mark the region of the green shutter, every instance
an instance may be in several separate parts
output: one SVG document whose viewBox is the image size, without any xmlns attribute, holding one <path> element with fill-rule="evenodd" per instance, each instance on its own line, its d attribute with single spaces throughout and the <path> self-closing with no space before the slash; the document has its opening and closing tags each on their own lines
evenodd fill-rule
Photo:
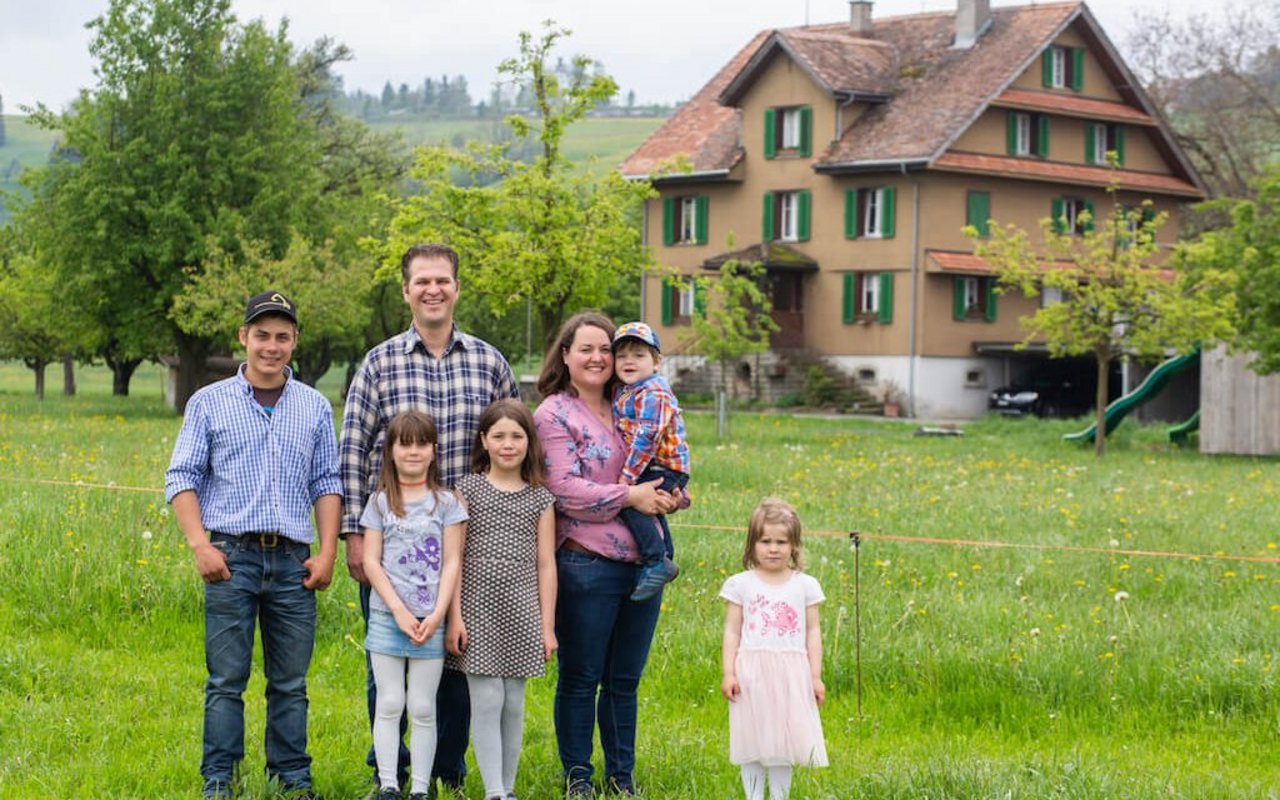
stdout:
<svg viewBox="0 0 1280 800">
<path fill-rule="evenodd" d="M 1035 151 L 1038 156 L 1047 158 L 1049 154 L 1050 125 L 1049 116 L 1041 114 L 1036 116 L 1037 128 L 1037 138 Z"/>
<path fill-rule="evenodd" d="M 847 272 L 842 275 L 842 320 L 846 325 L 856 322 L 856 293 L 857 277 L 856 273 Z"/>
<path fill-rule="evenodd" d="M 1007 111 L 1007 154 L 1012 155 L 1017 155 L 1017 128 L 1018 112 L 1012 111 Z"/>
<path fill-rule="evenodd" d="M 857 238 L 857 198 L 858 194 L 856 189 L 848 189 L 845 193 L 844 222 L 845 238 L 850 239 Z"/>
<path fill-rule="evenodd" d="M 672 197 L 665 197 L 663 200 L 663 245 L 668 246 L 673 245 L 675 240 L 675 206 L 676 198 Z"/>
<path fill-rule="evenodd" d="M 1115 130 L 1115 150 L 1118 164 L 1123 166 L 1125 162 L 1125 127 L 1122 125 L 1116 125 Z"/>
<path fill-rule="evenodd" d="M 661 289 L 661 321 L 664 326 L 668 326 L 672 324 L 673 320 L 673 310 L 672 295 L 676 288 L 664 279 L 659 281 L 659 285 Z"/>
<path fill-rule="evenodd" d="M 884 324 L 892 323 L 893 315 L 893 272 L 882 272 L 879 276 L 880 283 L 879 302 L 879 323 Z"/>
<path fill-rule="evenodd" d="M 1085 130 L 1085 162 L 1091 164 L 1096 163 L 1095 153 L 1096 145 L 1097 124 L 1093 123 L 1086 123 Z"/>
<path fill-rule="evenodd" d="M 997 304 L 996 281 L 993 279 L 985 279 L 986 289 L 986 300 L 985 317 L 987 321 L 992 322 L 996 321 L 997 315 Z"/>
<path fill-rule="evenodd" d="M 804 157 L 810 157 L 812 150 L 812 107 L 806 106 L 799 109 L 800 117 L 800 139 L 799 154 Z"/>
<path fill-rule="evenodd" d="M 798 220 L 797 241 L 808 241 L 810 237 L 811 205 L 811 193 L 808 189 L 798 192 Z"/>
<path fill-rule="evenodd" d="M 1065 233 L 1065 225 L 1063 220 L 1064 210 L 1064 200 L 1060 197 L 1052 198 L 1051 209 L 1052 230 L 1056 233 L 1061 234 Z"/>
<path fill-rule="evenodd" d="M 693 303 L 693 310 L 695 314 L 701 317 L 705 317 L 706 309 L 705 287 L 702 282 L 693 281 L 693 288 L 694 292 Z"/>
<path fill-rule="evenodd" d="M 1053 87 L 1053 77 L 1052 54 L 1054 48 L 1049 47 L 1042 53 L 1042 83 L 1044 87 L 1049 88 Z"/>
<path fill-rule="evenodd" d="M 988 192 L 970 191 L 968 195 L 967 212 L 967 224 L 973 226 L 977 231 L 980 237 L 985 238 L 989 236 L 990 200 Z"/>
<path fill-rule="evenodd" d="M 774 233 L 774 208 L 775 198 L 773 192 L 768 192 L 764 194 L 763 205 L 762 234 L 762 241 L 767 242 L 771 241 L 775 238 Z"/>
<path fill-rule="evenodd" d="M 1085 52 L 1083 48 L 1074 48 L 1070 51 L 1071 59 L 1071 76 L 1070 85 L 1073 90 L 1080 91 L 1083 87 L 1084 58 Z"/>
<path fill-rule="evenodd" d="M 1095 221 L 1094 216 L 1094 207 L 1092 203 L 1086 200 L 1084 203 L 1084 209 L 1089 215 L 1089 221 L 1084 227 L 1084 232 L 1090 232 L 1094 230 L 1094 225 Z"/>
<path fill-rule="evenodd" d="M 893 238 L 895 231 L 896 191 L 894 187 L 885 187 L 882 191 L 882 209 L 881 230 L 882 238 Z"/>
<path fill-rule="evenodd" d="M 695 244 L 706 244 L 708 239 L 708 233 L 709 219 L 708 215 L 709 207 L 709 201 L 708 197 L 704 195 L 699 195 L 695 201 L 695 211 L 696 215 L 695 226 Z"/>
<path fill-rule="evenodd" d="M 958 321 L 964 320 L 966 316 L 966 308 L 964 294 L 964 285 L 963 278 L 956 276 L 953 280 L 953 318 Z"/>
<path fill-rule="evenodd" d="M 764 155 L 766 159 L 773 159 L 776 155 L 776 110 L 772 108 L 765 110 L 764 125 L 765 125 L 764 136 Z"/>
</svg>

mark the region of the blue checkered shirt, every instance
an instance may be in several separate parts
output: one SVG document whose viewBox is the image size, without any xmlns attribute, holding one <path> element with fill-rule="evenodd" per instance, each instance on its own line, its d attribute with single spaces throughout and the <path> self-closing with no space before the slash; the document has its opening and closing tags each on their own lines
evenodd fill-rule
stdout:
<svg viewBox="0 0 1280 800">
<path fill-rule="evenodd" d="M 314 541 L 310 510 L 322 495 L 341 495 L 332 405 L 319 392 L 286 374 L 286 385 L 271 414 L 255 401 L 251 384 L 243 377 L 243 365 L 236 375 L 200 389 L 190 398 L 165 478 L 166 501 L 170 502 L 182 491 L 195 490 L 205 530 L 227 533 L 278 532 L 290 539 L 306 543 Z"/>
<path fill-rule="evenodd" d="M 406 331 L 369 350 L 348 391 L 342 426 L 340 450 L 342 484 L 344 492 L 343 534 L 361 532 L 359 521 L 365 503 L 376 488 L 380 469 L 385 431 L 392 417 L 405 410 L 415 409 L 427 412 L 437 425 L 439 440 L 436 452 L 442 484 L 451 487 L 470 471 L 471 450 L 480 413 L 494 400 L 519 397 L 518 387 L 505 356 L 489 343 L 454 329 L 451 340 L 438 360 L 429 353 L 413 325 Z"/>
</svg>

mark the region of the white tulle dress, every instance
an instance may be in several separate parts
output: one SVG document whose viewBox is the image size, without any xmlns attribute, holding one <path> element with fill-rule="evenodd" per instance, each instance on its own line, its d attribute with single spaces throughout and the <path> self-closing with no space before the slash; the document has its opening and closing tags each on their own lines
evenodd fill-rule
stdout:
<svg viewBox="0 0 1280 800">
<path fill-rule="evenodd" d="M 730 761 L 735 764 L 758 762 L 766 766 L 788 765 L 827 766 L 827 754 L 806 651 L 805 609 L 826 599 L 816 579 L 795 570 L 783 584 L 775 585 L 764 582 L 751 570 L 727 578 L 719 596 L 743 608 L 743 625 L 735 670 L 742 693 L 729 705 Z"/>
</svg>

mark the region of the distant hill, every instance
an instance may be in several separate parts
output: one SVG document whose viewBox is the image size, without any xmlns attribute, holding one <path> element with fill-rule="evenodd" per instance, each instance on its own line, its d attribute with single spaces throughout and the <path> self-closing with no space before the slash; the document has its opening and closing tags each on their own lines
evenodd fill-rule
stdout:
<svg viewBox="0 0 1280 800">
<path fill-rule="evenodd" d="M 5 206 L 5 196 L 12 191 L 23 191 L 17 182 L 19 173 L 25 168 L 46 163 L 56 138 L 56 134 L 31 125 L 25 116 L 5 115 L 5 144 L 0 146 L 0 225 L 7 221 L 8 215 Z"/>
</svg>

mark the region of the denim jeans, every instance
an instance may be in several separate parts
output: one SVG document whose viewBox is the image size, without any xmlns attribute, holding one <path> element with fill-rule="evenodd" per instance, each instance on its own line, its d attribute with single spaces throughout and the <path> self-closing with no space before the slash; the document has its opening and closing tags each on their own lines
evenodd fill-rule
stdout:
<svg viewBox="0 0 1280 800">
<path fill-rule="evenodd" d="M 446 668 L 443 672 L 436 696 L 437 747 L 432 770 L 432 779 L 439 779 L 449 786 L 461 787 L 466 773 L 465 754 L 469 739 L 470 723 L 470 704 L 466 678 L 463 673 Z M 398 777 L 402 786 L 409 776 L 410 751 L 403 741 L 408 724 L 407 711 L 400 720 L 401 742 L 399 752 Z M 376 684 L 374 680 L 371 661 L 366 650 L 366 683 L 368 716 L 371 731 L 376 712 Z M 370 610 L 371 587 L 361 583 L 359 590 L 361 611 L 367 628 Z M 366 758 L 366 764 L 374 769 L 374 781 L 377 782 L 376 756 L 372 744 Z"/>
<path fill-rule="evenodd" d="M 640 560 L 645 566 L 660 563 L 664 557 L 674 558 L 674 547 L 669 528 L 665 515 L 650 516 L 628 506 L 619 513 L 619 518 L 627 527 L 635 541 Z M 663 480 L 659 488 L 664 491 L 670 492 L 687 487 L 689 474 L 651 465 L 640 474 L 637 484 L 649 482 L 659 478 Z M 662 535 L 658 536 L 659 528 Z"/>
<path fill-rule="evenodd" d="M 637 689 L 657 624 L 662 594 L 639 604 L 628 599 L 635 586 L 637 565 L 564 549 L 557 551 L 558 581 L 556 625 L 559 670 L 554 703 L 554 719 L 560 759 L 568 783 L 592 781 L 592 734 L 598 720 L 606 776 L 621 785 L 631 785 L 634 767 L 637 714 Z"/>
<path fill-rule="evenodd" d="M 250 673 L 256 623 L 260 624 L 266 685 L 266 719 L 265 748 L 267 773 L 288 788 L 310 787 L 310 757 L 307 752 L 307 674 L 314 645 L 316 616 L 316 595 L 302 585 L 307 573 L 302 563 L 309 557 L 309 545 L 279 538 L 274 547 L 264 547 L 257 534 L 235 537 L 214 533 L 211 542 L 225 555 L 231 579 L 205 585 L 205 655 L 209 676 L 206 688 L 201 774 L 207 784 L 231 782 L 235 768 L 244 758 L 244 692 Z"/>
</svg>

